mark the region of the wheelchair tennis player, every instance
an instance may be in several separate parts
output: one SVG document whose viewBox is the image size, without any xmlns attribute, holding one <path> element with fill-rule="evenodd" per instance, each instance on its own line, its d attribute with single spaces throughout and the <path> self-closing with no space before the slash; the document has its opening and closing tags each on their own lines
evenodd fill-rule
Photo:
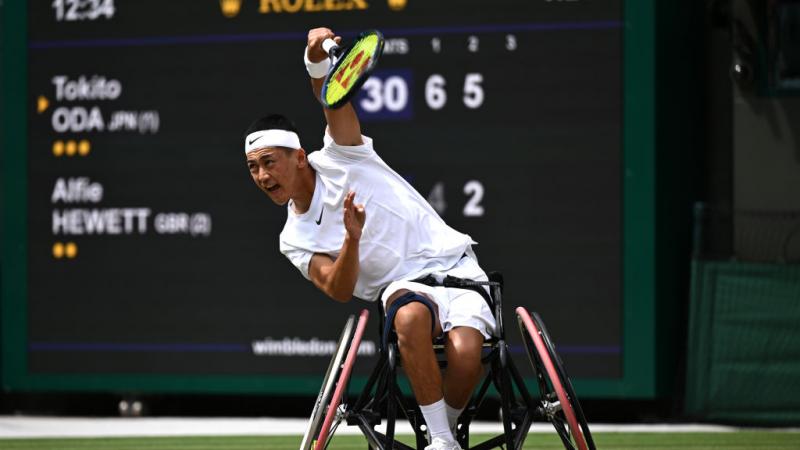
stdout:
<svg viewBox="0 0 800 450">
<path fill-rule="evenodd" d="M 302 147 L 297 130 L 290 120 L 280 115 L 271 115 L 256 120 L 245 133 L 246 160 L 253 181 L 275 204 L 287 207 L 287 219 L 280 236 L 280 250 L 303 275 L 328 296 L 339 302 L 347 302 L 354 298 L 370 301 L 383 301 L 388 320 L 393 320 L 402 363 L 429 430 L 430 443 L 425 450 L 460 450 L 452 429 L 482 374 L 481 349 L 484 339 L 490 337 L 496 326 L 492 312 L 480 294 L 471 290 L 430 286 L 414 281 L 433 273 L 486 282 L 487 276 L 478 264 L 471 237 L 448 226 L 419 193 L 379 157 L 370 138 L 362 135 L 359 121 L 353 106 L 348 103 L 337 109 L 323 108 L 327 123 L 323 149 L 309 153 Z M 330 61 L 321 44 L 327 39 L 341 40 L 328 27 L 309 30 L 304 59 L 315 97 L 319 98 Z M 433 340 L 443 335 L 448 366 L 442 375 L 431 344 Z"/>
</svg>

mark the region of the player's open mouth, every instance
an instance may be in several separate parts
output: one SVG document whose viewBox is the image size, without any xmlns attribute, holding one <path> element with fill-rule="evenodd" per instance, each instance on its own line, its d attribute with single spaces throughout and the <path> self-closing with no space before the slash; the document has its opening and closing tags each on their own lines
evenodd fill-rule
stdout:
<svg viewBox="0 0 800 450">
<path fill-rule="evenodd" d="M 277 184 L 270 187 L 267 187 L 266 190 L 270 192 L 274 192 L 281 187 Z"/>
</svg>

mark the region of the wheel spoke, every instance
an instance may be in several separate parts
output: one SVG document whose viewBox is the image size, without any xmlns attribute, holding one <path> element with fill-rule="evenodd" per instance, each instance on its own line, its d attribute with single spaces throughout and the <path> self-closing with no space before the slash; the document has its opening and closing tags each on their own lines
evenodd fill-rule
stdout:
<svg viewBox="0 0 800 450">
<path fill-rule="evenodd" d="M 346 405 L 343 402 L 338 408 L 334 419 L 331 425 L 326 441 L 324 448 L 327 449 L 331 442 L 333 438 L 335 432 L 345 416 L 347 409 Z"/>
<path fill-rule="evenodd" d="M 554 418 L 551 422 L 557 432 L 563 443 L 567 449 L 575 449 L 572 437 L 568 427 L 560 418 Z"/>
</svg>

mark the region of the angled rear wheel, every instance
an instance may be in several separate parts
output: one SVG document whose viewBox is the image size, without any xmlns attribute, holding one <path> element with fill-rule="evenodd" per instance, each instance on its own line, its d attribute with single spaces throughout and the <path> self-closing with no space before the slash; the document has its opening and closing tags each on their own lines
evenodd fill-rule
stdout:
<svg viewBox="0 0 800 450">
<path fill-rule="evenodd" d="M 351 341 L 355 331 L 355 316 L 351 315 L 346 322 L 335 351 L 330 362 L 319 393 L 314 405 L 306 432 L 301 443 L 300 450 L 310 450 L 315 442 L 320 430 L 343 363 Z"/>
<path fill-rule="evenodd" d="M 536 376 L 541 395 L 540 403 L 543 415 L 551 422 L 558 433 L 566 449 L 571 450 L 594 450 L 595 446 L 582 410 L 577 397 L 549 336 L 540 317 L 535 313 L 531 316 L 525 308 L 519 307 L 516 310 L 519 325 L 526 351 Z"/>
<path fill-rule="evenodd" d="M 339 424 L 346 414 L 346 405 L 342 402 L 345 397 L 348 383 L 365 329 L 369 314 L 367 310 L 362 310 L 356 323 L 355 316 L 350 316 L 346 324 L 331 362 L 310 418 L 308 427 L 301 443 L 300 450 L 322 450 L 326 448 Z"/>
</svg>

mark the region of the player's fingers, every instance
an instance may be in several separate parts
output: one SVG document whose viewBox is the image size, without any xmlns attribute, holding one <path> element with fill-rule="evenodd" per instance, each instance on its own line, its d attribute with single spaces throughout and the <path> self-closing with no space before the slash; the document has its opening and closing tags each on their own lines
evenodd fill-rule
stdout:
<svg viewBox="0 0 800 450">
<path fill-rule="evenodd" d="M 345 213 L 352 209 L 353 201 L 353 200 L 355 193 L 351 191 L 345 196 L 344 201 L 344 205 Z"/>
<path fill-rule="evenodd" d="M 330 38 L 334 38 L 335 35 L 332 30 L 322 27 L 324 28 L 316 28 L 309 31 L 307 40 L 307 44 L 309 49 L 317 51 L 322 51 L 322 44 L 324 40 Z"/>
<path fill-rule="evenodd" d="M 364 206 L 363 204 L 361 205 L 354 205 L 354 210 L 353 214 L 358 222 L 363 223 L 365 219 L 366 215 Z"/>
<path fill-rule="evenodd" d="M 314 28 L 310 30 L 309 31 L 309 36 L 313 36 L 318 37 L 325 36 L 330 37 L 334 36 L 334 34 L 332 30 L 326 27 L 317 27 L 319 28 Z"/>
<path fill-rule="evenodd" d="M 340 45 L 342 40 L 342 37 L 340 36 L 336 36 L 336 37 L 332 39 L 335 41 L 337 45 Z"/>
</svg>

